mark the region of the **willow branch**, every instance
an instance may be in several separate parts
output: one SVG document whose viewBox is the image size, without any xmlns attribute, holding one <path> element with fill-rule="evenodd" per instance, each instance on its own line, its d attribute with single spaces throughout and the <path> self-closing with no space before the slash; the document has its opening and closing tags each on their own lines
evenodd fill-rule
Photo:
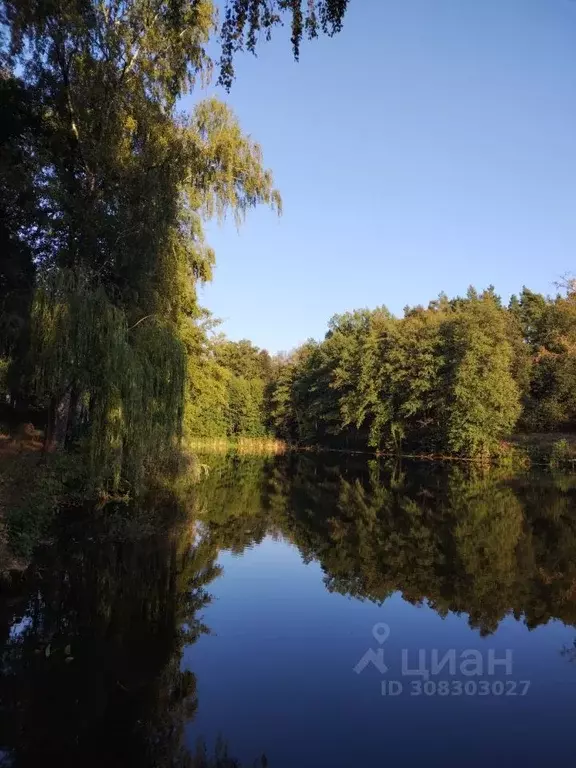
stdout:
<svg viewBox="0 0 576 768">
<path fill-rule="evenodd" d="M 132 330 L 145 320 L 154 316 L 154 312 L 141 318 L 133 325 L 128 328 L 128 331 Z"/>
</svg>

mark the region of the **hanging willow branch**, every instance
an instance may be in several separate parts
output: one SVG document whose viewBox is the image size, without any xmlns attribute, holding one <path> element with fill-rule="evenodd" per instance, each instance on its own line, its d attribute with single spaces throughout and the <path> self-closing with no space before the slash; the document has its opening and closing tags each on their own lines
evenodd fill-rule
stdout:
<svg viewBox="0 0 576 768">
<path fill-rule="evenodd" d="M 219 84 L 229 91 L 234 80 L 235 74 L 233 61 L 236 54 L 246 48 L 250 53 L 255 53 L 258 33 L 262 32 L 266 40 L 270 39 L 273 27 L 283 24 L 283 13 L 287 12 L 291 19 L 291 40 L 294 58 L 299 59 L 301 42 L 305 34 L 308 39 L 316 38 L 320 32 L 332 36 L 341 31 L 348 0 L 227 0 L 224 13 L 224 20 L 220 32 L 222 47 L 220 62 Z"/>
<path fill-rule="evenodd" d="M 138 320 L 138 321 L 128 328 L 128 331 L 130 331 L 137 327 L 139 325 L 144 321 L 149 318 L 154 317 L 153 313 L 146 315 Z"/>
<path fill-rule="evenodd" d="M 112 304 L 101 285 L 92 286 L 75 271 L 59 270 L 49 277 L 36 292 L 32 313 L 31 359 L 34 365 L 34 380 L 37 396 L 46 399 L 75 387 L 90 413 L 87 438 L 92 472 L 103 484 L 117 486 L 121 475 L 135 487 L 141 482 L 147 467 L 169 452 L 179 438 L 183 411 L 185 364 L 185 350 L 175 328 L 159 322 L 142 328 L 137 334 L 130 336 L 124 311 Z"/>
</svg>

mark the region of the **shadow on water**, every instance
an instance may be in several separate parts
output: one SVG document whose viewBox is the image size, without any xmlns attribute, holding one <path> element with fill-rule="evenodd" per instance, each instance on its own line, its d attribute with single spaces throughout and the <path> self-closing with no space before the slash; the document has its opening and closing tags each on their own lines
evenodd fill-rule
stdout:
<svg viewBox="0 0 576 768">
<path fill-rule="evenodd" d="M 469 624 L 481 634 L 490 634 L 510 614 L 532 629 L 555 618 L 576 626 L 576 480 L 566 476 L 507 475 L 497 470 L 483 472 L 426 465 L 385 466 L 382 462 L 302 455 L 269 458 L 232 456 L 204 458 L 210 469 L 196 492 L 192 511 L 158 531 L 150 522 L 135 525 L 126 511 L 110 507 L 98 513 L 66 515 L 22 572 L 6 575 L 0 586 L 0 765 L 221 766 L 238 765 L 219 744 L 216 757 L 209 757 L 201 747 L 194 755 L 185 746 L 183 734 L 199 705 L 194 674 L 182 668 L 182 650 L 210 630 L 202 623 L 202 609 L 210 602 L 209 585 L 219 575 L 218 556 L 223 548 L 238 553 L 261 542 L 266 535 L 284 538 L 298 547 L 305 561 L 319 561 L 327 590 L 380 603 L 398 590 L 412 604 L 428 603 L 441 617 L 453 612 L 466 615 Z"/>
</svg>

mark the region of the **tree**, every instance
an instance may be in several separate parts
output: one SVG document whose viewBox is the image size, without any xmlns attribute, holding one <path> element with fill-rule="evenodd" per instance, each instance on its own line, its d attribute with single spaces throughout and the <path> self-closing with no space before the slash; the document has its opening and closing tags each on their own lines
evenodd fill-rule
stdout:
<svg viewBox="0 0 576 768">
<path fill-rule="evenodd" d="M 23 241 L 20 236 L 22 230 L 34 228 L 43 218 L 38 191 L 33 182 L 33 162 L 32 158 L 33 136 L 39 130 L 40 122 L 38 107 L 19 79 L 5 70 L 0 70 L 0 103 L 2 107 L 0 129 L 0 251 L 2 255 L 0 262 L 0 358 L 5 374 L 0 390 L 3 395 L 8 395 L 16 390 L 25 388 L 23 362 L 26 356 L 29 331 L 29 315 L 34 286 L 35 272 L 34 258 L 35 250 L 30 242 Z M 20 360 L 20 366 L 14 366 L 9 371 L 9 362 L 13 359 Z"/>
<path fill-rule="evenodd" d="M 449 450 L 467 455 L 490 454 L 496 449 L 498 442 L 510 432 L 520 415 L 520 393 L 513 376 L 513 352 L 509 339 L 508 318 L 494 294 L 489 290 L 479 296 L 469 289 L 467 300 L 460 303 L 443 331 L 446 348 L 446 397 L 445 412 L 447 416 L 446 445 Z"/>
<path fill-rule="evenodd" d="M 195 323 L 199 315 L 194 284 L 210 277 L 214 255 L 203 239 L 202 218 L 231 212 L 240 220 L 250 207 L 263 202 L 279 209 L 280 201 L 257 145 L 243 135 L 233 113 L 215 98 L 199 104 L 189 118 L 177 114 L 177 97 L 208 72 L 210 64 L 205 48 L 215 24 L 212 2 L 177 3 L 136 0 L 130 3 L 86 4 L 70 0 L 64 3 L 5 3 L 5 20 L 8 30 L 3 57 L 14 72 L 22 72 L 21 87 L 41 107 L 42 125 L 32 136 L 33 186 L 40 191 L 45 220 L 19 230 L 20 247 L 33 249 L 37 273 L 31 313 L 31 359 L 36 396 L 51 406 L 47 445 L 56 447 L 82 433 L 87 439 L 94 469 L 106 467 L 104 481 L 116 484 L 124 470 L 137 482 L 148 459 L 156 460 L 171 449 L 181 429 L 187 353 L 195 347 Z"/>
<path fill-rule="evenodd" d="M 572 429 L 576 421 L 576 322 L 576 293 L 573 281 L 568 280 L 561 286 L 562 291 L 550 299 L 523 288 L 519 298 L 513 297 L 510 310 L 521 328 L 531 359 L 524 395 L 524 410 L 522 421 L 526 428 L 539 431 L 566 429 Z"/>
<path fill-rule="evenodd" d="M 201 341 L 199 348 L 189 355 L 186 403 L 185 431 L 188 438 L 207 437 L 215 438 L 236 437 L 262 437 L 267 431 L 265 397 L 271 374 L 271 358 L 265 350 L 260 350 L 247 341 L 233 342 L 221 336 L 211 339 L 205 334 L 200 333 Z"/>
<path fill-rule="evenodd" d="M 268 420 L 273 431 L 280 438 L 290 443 L 298 442 L 300 436 L 293 403 L 293 387 L 296 380 L 296 369 L 294 356 L 278 356 L 274 361 L 273 381 L 268 393 L 267 400 L 269 411 Z"/>
</svg>

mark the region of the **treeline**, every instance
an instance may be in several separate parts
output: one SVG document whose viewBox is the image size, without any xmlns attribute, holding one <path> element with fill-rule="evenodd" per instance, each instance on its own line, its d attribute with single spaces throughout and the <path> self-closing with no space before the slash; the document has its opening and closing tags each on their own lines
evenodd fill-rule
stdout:
<svg viewBox="0 0 576 768">
<path fill-rule="evenodd" d="M 245 340 L 238 342 L 205 335 L 201 354 L 190 360 L 190 388 L 185 421 L 187 435 L 198 437 L 272 436 L 297 445 L 473 457 L 501 454 L 508 450 L 507 440 L 513 432 L 536 433 L 570 432 L 576 428 L 576 284 L 568 280 L 553 298 L 524 288 L 505 305 L 492 288 L 479 293 L 470 288 L 466 296 L 450 299 L 443 295 L 426 306 L 407 307 L 399 319 L 385 308 L 365 309 L 332 317 L 324 341 L 309 341 L 290 353 L 272 356 Z"/>
<path fill-rule="evenodd" d="M 555 297 L 547 297 L 525 288 L 505 306 L 492 287 L 480 293 L 471 288 L 465 298 L 448 299 L 444 294 L 427 306 L 408 307 L 399 319 L 383 307 L 333 316 L 323 342 L 309 341 L 286 357 L 273 361 L 274 379 L 270 387 L 268 423 L 274 434 L 290 442 L 388 450 L 406 453 L 455 454 L 467 456 L 492 455 L 503 450 L 502 442 L 515 430 L 534 432 L 571 431 L 576 425 L 576 284 L 569 280 Z"/>
</svg>

